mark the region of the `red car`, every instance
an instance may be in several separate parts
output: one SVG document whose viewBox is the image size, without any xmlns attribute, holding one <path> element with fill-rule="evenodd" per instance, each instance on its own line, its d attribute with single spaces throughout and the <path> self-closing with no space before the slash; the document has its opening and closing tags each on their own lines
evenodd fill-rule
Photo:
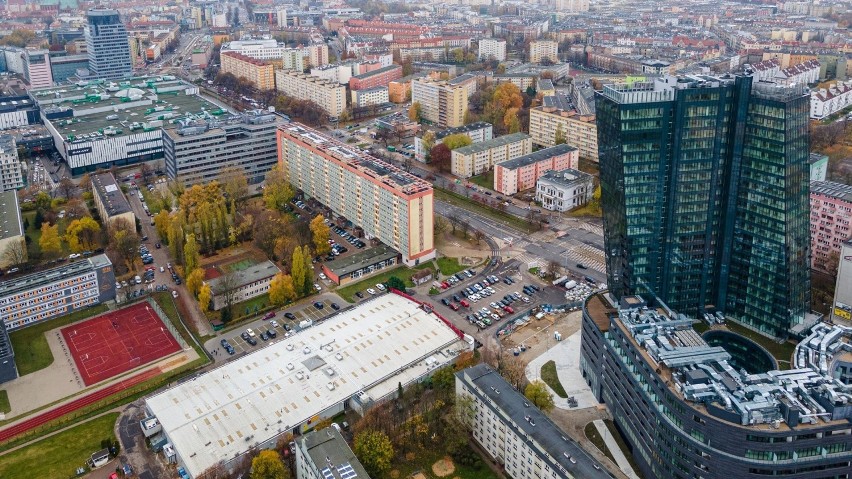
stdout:
<svg viewBox="0 0 852 479">
<path fill-rule="evenodd" d="M 460 302 L 461 306 L 466 307 L 466 308 L 470 306 L 470 304 L 465 300 L 461 300 Z"/>
<path fill-rule="evenodd" d="M 455 303 L 450 303 L 449 307 L 454 311 L 458 311 L 459 310 L 459 306 Z"/>
<path fill-rule="evenodd" d="M 443 281 L 441 284 L 441 285 L 443 289 L 447 289 L 451 286 L 450 285 L 447 281 Z"/>
<path fill-rule="evenodd" d="M 514 313 L 513 307 L 512 309 L 510 305 L 509 307 L 508 305 L 503 307 L 504 311 L 505 311 L 511 314 Z"/>
<path fill-rule="evenodd" d="M 275 316 L 275 312 L 268 312 L 263 318 L 264 320 L 273 319 Z"/>
</svg>

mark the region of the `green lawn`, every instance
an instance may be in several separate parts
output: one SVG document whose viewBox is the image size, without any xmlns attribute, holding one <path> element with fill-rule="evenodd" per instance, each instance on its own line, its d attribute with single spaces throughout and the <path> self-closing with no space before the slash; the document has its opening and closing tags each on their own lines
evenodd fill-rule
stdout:
<svg viewBox="0 0 852 479">
<path fill-rule="evenodd" d="M 494 188 L 494 170 L 491 170 L 485 173 L 468 178 L 468 181 L 486 189 L 493 190 Z"/>
<path fill-rule="evenodd" d="M 437 461 L 447 456 L 442 447 L 438 447 L 435 449 L 427 449 L 416 452 L 413 460 L 408 460 L 405 458 L 397 458 L 392 465 L 391 469 L 399 472 L 399 475 L 386 474 L 382 477 L 397 477 L 406 478 L 419 471 L 428 479 L 441 479 L 432 472 L 432 465 Z M 487 459 L 481 456 L 481 465 L 477 468 L 460 464 L 458 461 L 453 461 L 455 470 L 451 476 L 446 476 L 447 478 L 460 479 L 499 479 L 499 476 L 492 471 L 486 463 Z"/>
<path fill-rule="evenodd" d="M 229 324 L 264 312 L 271 307 L 271 302 L 268 293 L 264 294 L 239 303 L 234 304 L 232 307 L 233 316 Z M 221 315 L 221 310 L 217 311 L 210 310 L 205 315 L 211 320 L 218 320 Z"/>
<path fill-rule="evenodd" d="M 468 268 L 460 264 L 457 258 L 445 257 L 441 257 L 437 259 L 437 264 L 440 271 L 442 275 L 447 276 L 452 275 Z"/>
<path fill-rule="evenodd" d="M 15 355 L 15 361 L 20 375 L 22 376 L 39 370 L 48 367 L 54 360 L 45 336 L 47 331 L 67 325 L 80 320 L 88 318 L 107 311 L 106 305 L 100 304 L 83 310 L 76 311 L 66 315 L 11 332 L 10 337 Z"/>
<path fill-rule="evenodd" d="M 558 377 L 555 362 L 552 360 L 545 363 L 541 368 L 541 378 L 560 398 L 568 398 L 567 394 Z"/>
<path fill-rule="evenodd" d="M 590 422 L 584 427 L 585 435 L 593 444 L 596 447 L 608 458 L 614 463 L 615 463 L 614 457 L 609 449 L 606 445 L 604 439 L 600 434 L 595 426 L 593 422 Z"/>
<path fill-rule="evenodd" d="M 113 427 L 120 414 L 110 413 L 39 441 L 33 444 L 0 457 L 0 477 L 7 479 L 52 478 L 72 478 L 77 467 L 84 466 L 91 453 L 101 450 L 101 440 L 108 439 L 114 441 Z M 104 471 L 105 478 L 109 471 Z"/>
<path fill-rule="evenodd" d="M 612 420 L 604 419 L 604 421 L 610 434 L 615 440 L 624 455 L 627 459 L 637 476 L 642 477 L 640 470 L 624 439 L 619 432 Z"/>
<path fill-rule="evenodd" d="M 732 321 L 727 321 L 726 326 L 729 330 L 746 337 L 766 349 L 779 363 L 779 369 L 784 370 L 790 369 L 790 362 L 795 349 L 795 344 L 791 342 L 787 341 L 783 343 L 779 343 L 772 339 L 755 332 Z"/>
<path fill-rule="evenodd" d="M 403 266 L 395 268 L 386 270 L 376 275 L 367 278 L 361 281 L 338 288 L 335 292 L 345 300 L 351 303 L 355 302 L 355 292 L 360 291 L 367 297 L 366 289 L 371 288 L 376 289 L 375 286 L 378 283 L 384 283 L 392 276 L 396 276 L 403 280 L 409 288 L 415 286 L 411 280 L 411 276 L 416 270 Z"/>
<path fill-rule="evenodd" d="M 462 195 L 439 188 L 435 186 L 434 191 L 435 199 L 443 201 L 483 215 L 504 223 L 517 229 L 526 232 L 530 232 L 536 230 L 524 218 L 520 218 L 510 214 L 484 205 Z"/>
<path fill-rule="evenodd" d="M 9 401 L 8 394 L 6 390 L 0 390 L 0 413 L 9 413 L 11 410 L 11 406 Z"/>
</svg>

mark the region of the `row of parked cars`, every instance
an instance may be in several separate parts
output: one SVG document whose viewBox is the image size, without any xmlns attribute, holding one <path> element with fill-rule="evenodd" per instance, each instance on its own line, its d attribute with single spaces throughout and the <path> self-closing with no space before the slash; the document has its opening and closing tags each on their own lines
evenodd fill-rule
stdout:
<svg viewBox="0 0 852 479">
<path fill-rule="evenodd" d="M 366 243 L 358 237 L 353 235 L 349 233 L 344 229 L 335 225 L 334 223 L 329 223 L 328 225 L 330 229 L 352 245 L 360 249 L 365 247 Z"/>
</svg>

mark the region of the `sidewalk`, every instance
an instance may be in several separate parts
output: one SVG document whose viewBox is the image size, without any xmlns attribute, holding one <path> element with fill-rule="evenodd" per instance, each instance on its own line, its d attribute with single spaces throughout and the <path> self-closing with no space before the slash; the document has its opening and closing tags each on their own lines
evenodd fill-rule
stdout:
<svg viewBox="0 0 852 479">
<path fill-rule="evenodd" d="M 604 439 L 606 445 L 619 468 L 622 472 L 632 479 L 639 479 L 622 451 L 615 440 L 610 433 L 609 430 L 602 420 L 598 419 L 593 422 L 598 432 Z"/>
<path fill-rule="evenodd" d="M 577 332 L 557 343 L 552 347 L 528 363 L 526 370 L 526 377 L 531 381 L 541 379 L 541 366 L 551 360 L 555 361 L 558 378 L 566 392 L 568 397 L 574 397 L 577 402 L 576 407 L 571 408 L 568 403 L 568 399 L 559 397 L 548 385 L 549 390 L 553 396 L 555 407 L 562 409 L 580 409 L 598 406 L 598 403 L 582 376 L 579 365 L 580 361 L 580 353 L 581 331 Z M 553 335 L 554 331 L 552 328 L 543 334 Z"/>
</svg>

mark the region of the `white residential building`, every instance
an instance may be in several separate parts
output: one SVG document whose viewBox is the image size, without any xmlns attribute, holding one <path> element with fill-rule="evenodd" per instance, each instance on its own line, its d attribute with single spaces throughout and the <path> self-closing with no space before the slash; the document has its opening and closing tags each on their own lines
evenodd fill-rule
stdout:
<svg viewBox="0 0 852 479">
<path fill-rule="evenodd" d="M 342 84 L 348 84 L 353 74 L 352 63 L 338 63 L 317 67 L 311 68 L 310 73 L 313 76 Z"/>
<path fill-rule="evenodd" d="M 263 60 L 281 60 L 287 48 L 285 44 L 279 43 L 274 39 L 261 39 L 259 40 L 237 40 L 224 43 L 221 48 L 221 53 L 232 51 L 248 57 Z"/>
<path fill-rule="evenodd" d="M 388 91 L 388 86 L 380 86 L 377 87 L 359 90 L 354 90 L 351 92 L 352 96 L 352 104 L 353 108 L 361 108 L 373 105 L 381 105 L 389 102 Z"/>
<path fill-rule="evenodd" d="M 461 178 L 467 178 L 481 174 L 489 170 L 496 164 L 532 153 L 532 140 L 529 135 L 522 133 L 515 133 L 494 138 L 490 140 L 459 148 L 452 151 L 451 164 L 451 173 Z"/>
<path fill-rule="evenodd" d="M 544 414 L 489 366 L 483 363 L 456 373 L 456 395 L 460 398 L 469 398 L 471 404 L 470 417 L 466 419 L 473 432 L 473 438 L 487 453 L 491 458 L 502 466 L 509 477 L 516 479 L 610 479 L 609 474 L 574 441 L 570 438 Z"/>
<path fill-rule="evenodd" d="M 827 89 L 823 88 L 811 93 L 810 110 L 810 118 L 815 119 L 822 119 L 852 105 L 852 81 L 838 82 Z"/>
<path fill-rule="evenodd" d="M 276 80 L 276 89 L 294 98 L 313 101 L 332 118 L 338 118 L 347 105 L 346 96 L 346 86 L 335 82 L 316 77 L 293 70 L 277 70 L 275 74 Z"/>
<path fill-rule="evenodd" d="M 324 429 L 312 431 L 300 437 L 296 442 L 296 479 L 369 479 L 369 476 L 336 427 L 328 427 Z"/>
<path fill-rule="evenodd" d="M 546 40 L 539 40 L 530 42 L 529 49 L 529 62 L 536 63 L 541 63 L 544 59 L 548 59 L 554 63 L 558 62 L 558 44 L 556 41 Z"/>
<path fill-rule="evenodd" d="M 496 61 L 505 61 L 506 57 L 506 42 L 504 39 L 488 38 L 479 39 L 479 47 L 478 58 L 481 60 L 487 60 L 493 57 Z"/>
<path fill-rule="evenodd" d="M 23 187 L 23 181 L 20 162 L 15 140 L 12 135 L 2 134 L 0 137 L 0 192 L 19 189 Z"/>
<path fill-rule="evenodd" d="M 813 59 L 791 67 L 781 70 L 777 73 L 774 81 L 785 85 L 796 84 L 802 84 L 807 85 L 819 82 L 821 66 L 819 60 Z"/>
<path fill-rule="evenodd" d="M 567 211 L 587 203 L 592 199 L 594 191 L 594 180 L 592 175 L 570 168 L 559 171 L 553 170 L 547 172 L 539 178 L 536 184 L 536 192 L 535 197 L 536 201 L 541 203 L 542 207 L 548 210 L 562 212 Z"/>
<path fill-rule="evenodd" d="M 269 286 L 273 277 L 281 271 L 272 261 L 267 260 L 234 273 L 234 277 L 231 281 L 226 275 L 220 276 L 207 281 L 213 294 L 213 310 L 219 310 L 226 306 L 226 288 L 232 288 L 232 305 L 261 295 L 269 291 Z"/>
</svg>

